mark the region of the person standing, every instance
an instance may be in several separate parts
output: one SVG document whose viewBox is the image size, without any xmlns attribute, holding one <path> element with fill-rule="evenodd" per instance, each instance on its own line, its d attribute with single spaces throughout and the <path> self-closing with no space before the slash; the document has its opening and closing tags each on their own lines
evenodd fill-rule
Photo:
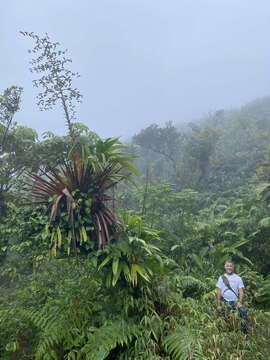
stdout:
<svg viewBox="0 0 270 360">
<path fill-rule="evenodd" d="M 224 275 L 220 276 L 216 284 L 217 292 L 217 310 L 221 313 L 223 306 L 227 307 L 230 309 L 234 310 L 238 309 L 239 314 L 241 318 L 241 328 L 242 332 L 246 334 L 248 331 L 247 320 L 248 322 L 247 312 L 242 305 L 244 296 L 244 284 L 241 277 L 234 273 L 234 264 L 231 260 L 227 260 L 224 265 L 225 271 Z"/>
</svg>

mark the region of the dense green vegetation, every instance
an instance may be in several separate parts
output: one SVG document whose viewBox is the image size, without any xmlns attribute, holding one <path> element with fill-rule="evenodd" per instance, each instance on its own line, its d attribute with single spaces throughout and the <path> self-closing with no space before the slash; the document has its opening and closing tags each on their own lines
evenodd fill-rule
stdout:
<svg viewBox="0 0 270 360">
<path fill-rule="evenodd" d="M 22 33 L 35 41 L 33 53 L 37 58 L 32 61 L 33 73 L 47 73 L 34 82 L 42 89 L 37 102 L 44 109 L 53 107 L 58 101 L 63 108 L 68 132 L 66 136 L 60 137 L 49 132 L 40 140 L 35 130 L 20 126 L 15 121 L 23 90 L 14 86 L 5 90 L 0 97 L 0 267 L 0 359 L 89 360 L 125 360 L 257 359 L 270 360 L 270 213 L 270 98 L 264 98 L 235 111 L 219 111 L 195 123 L 179 127 L 169 123 L 162 127 L 154 124 L 139 132 L 124 146 L 116 139 L 102 139 L 82 124 L 75 122 L 75 103 L 81 99 L 80 92 L 72 87 L 72 79 L 78 75 L 67 70 L 69 59 L 47 36 L 42 39 L 32 33 Z M 242 276 L 246 285 L 245 306 L 249 309 L 250 329 L 248 338 L 241 333 L 237 313 L 225 319 L 216 312 L 215 287 L 216 279 L 222 273 L 224 260 L 231 258 L 236 262 L 236 272 Z"/>
</svg>

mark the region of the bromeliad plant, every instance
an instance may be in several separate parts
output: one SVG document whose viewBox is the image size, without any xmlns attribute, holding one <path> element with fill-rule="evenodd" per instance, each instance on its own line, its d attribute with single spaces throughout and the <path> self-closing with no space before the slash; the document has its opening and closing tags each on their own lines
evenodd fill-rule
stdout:
<svg viewBox="0 0 270 360">
<path fill-rule="evenodd" d="M 28 188 L 30 187 L 37 203 L 46 204 L 50 221 L 45 230 L 45 236 L 50 236 L 52 254 L 56 255 L 58 249 L 64 247 L 68 254 L 73 249 L 75 255 L 80 251 L 88 252 L 95 248 L 103 248 L 106 244 L 111 243 L 120 224 L 113 211 L 109 207 L 107 202 L 114 199 L 108 192 L 121 181 L 129 178 L 135 171 L 130 162 L 132 158 L 125 157 L 123 153 L 116 150 L 123 148 L 118 139 L 111 138 L 104 140 L 98 140 L 91 148 L 87 148 L 77 143 L 66 160 L 55 168 L 40 169 L 39 174 L 29 174 Z"/>
<path fill-rule="evenodd" d="M 48 167 L 40 170 L 38 174 L 28 174 L 31 180 L 27 183 L 32 187 L 32 194 L 42 203 L 47 205 L 50 216 L 50 224 L 46 228 L 45 237 L 50 233 L 53 255 L 64 244 L 69 254 L 71 246 L 75 254 L 83 248 L 87 251 L 95 246 L 93 238 L 98 241 L 96 247 L 103 248 L 105 244 L 111 242 L 119 224 L 114 214 L 106 203 L 113 198 L 108 193 L 117 183 L 129 177 L 135 170 L 129 163 L 131 159 L 116 151 L 123 147 L 117 139 L 97 140 L 93 146 L 86 147 L 82 145 L 73 122 L 76 117 L 75 104 L 81 102 L 82 96 L 79 90 L 73 86 L 73 80 L 80 75 L 68 68 L 72 60 L 66 56 L 67 50 L 61 50 L 59 42 L 52 42 L 47 33 L 42 37 L 32 32 L 21 32 L 22 35 L 34 40 L 34 48 L 28 51 L 33 55 L 30 71 L 37 74 L 38 78 L 33 81 L 33 85 L 41 89 L 37 97 L 37 104 L 41 110 L 48 110 L 52 108 L 58 103 L 62 106 L 66 123 L 73 148 L 66 160 L 60 161 L 60 165 L 55 168 Z"/>
</svg>

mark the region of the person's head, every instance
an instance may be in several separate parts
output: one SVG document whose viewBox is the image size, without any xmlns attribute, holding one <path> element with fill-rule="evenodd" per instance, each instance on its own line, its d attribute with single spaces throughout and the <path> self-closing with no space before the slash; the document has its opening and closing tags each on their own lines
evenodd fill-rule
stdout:
<svg viewBox="0 0 270 360">
<path fill-rule="evenodd" d="M 227 260 L 224 265 L 225 270 L 227 274 L 232 274 L 234 270 L 234 264 L 231 260 Z"/>
</svg>

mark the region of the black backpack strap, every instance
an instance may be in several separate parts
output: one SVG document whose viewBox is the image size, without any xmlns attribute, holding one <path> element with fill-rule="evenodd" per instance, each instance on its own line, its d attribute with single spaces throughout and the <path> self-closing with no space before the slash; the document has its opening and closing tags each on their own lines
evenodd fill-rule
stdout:
<svg viewBox="0 0 270 360">
<path fill-rule="evenodd" d="M 224 275 L 222 275 L 222 278 L 223 282 L 228 289 L 231 290 L 236 296 L 238 300 L 238 295 L 236 293 L 232 288 L 230 285 L 228 278 Z"/>
</svg>

